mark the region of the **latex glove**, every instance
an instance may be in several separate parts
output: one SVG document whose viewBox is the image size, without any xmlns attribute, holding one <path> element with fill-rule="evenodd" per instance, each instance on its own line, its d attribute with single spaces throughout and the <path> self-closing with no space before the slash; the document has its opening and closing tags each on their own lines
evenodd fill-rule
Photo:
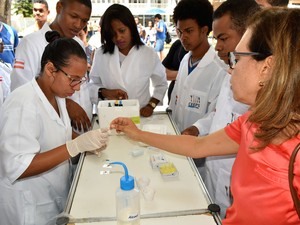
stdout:
<svg viewBox="0 0 300 225">
<path fill-rule="evenodd" d="M 69 153 L 72 157 L 73 157 L 80 153 L 88 151 L 88 152 L 92 152 L 97 154 L 106 148 L 106 147 L 108 140 L 108 128 L 101 128 L 103 129 L 98 129 L 90 131 L 81 135 L 74 139 L 66 142 L 66 146 Z"/>
</svg>

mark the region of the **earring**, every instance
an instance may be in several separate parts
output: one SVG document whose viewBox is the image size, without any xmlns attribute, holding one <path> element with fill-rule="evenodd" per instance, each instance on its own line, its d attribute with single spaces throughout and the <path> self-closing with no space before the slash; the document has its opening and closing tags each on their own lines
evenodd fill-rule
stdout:
<svg viewBox="0 0 300 225">
<path fill-rule="evenodd" d="M 264 82 L 263 81 L 259 81 L 259 86 L 262 87 L 264 86 Z"/>
</svg>

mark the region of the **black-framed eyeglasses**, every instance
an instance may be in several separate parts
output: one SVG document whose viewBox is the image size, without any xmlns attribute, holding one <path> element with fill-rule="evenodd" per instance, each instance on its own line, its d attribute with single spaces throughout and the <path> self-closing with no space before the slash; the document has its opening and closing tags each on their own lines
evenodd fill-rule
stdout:
<svg viewBox="0 0 300 225">
<path fill-rule="evenodd" d="M 230 69 L 234 69 L 238 60 L 236 57 L 237 56 L 263 56 L 264 54 L 256 52 L 229 52 L 228 55 L 228 62 Z"/>
<path fill-rule="evenodd" d="M 70 76 L 72 75 L 70 75 L 61 69 L 62 68 L 57 67 L 58 70 L 60 71 L 66 76 L 70 79 L 70 83 L 68 84 L 72 87 L 76 87 L 75 86 L 80 84 L 80 85 L 84 83 L 85 81 L 86 83 L 87 78 L 85 76 L 81 78 L 74 78 Z"/>
</svg>

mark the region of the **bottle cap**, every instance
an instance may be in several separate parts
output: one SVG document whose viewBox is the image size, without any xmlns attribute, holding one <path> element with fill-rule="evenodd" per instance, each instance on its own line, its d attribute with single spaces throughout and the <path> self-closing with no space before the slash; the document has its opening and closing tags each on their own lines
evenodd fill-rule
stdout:
<svg viewBox="0 0 300 225">
<path fill-rule="evenodd" d="M 109 164 L 117 164 L 123 166 L 125 174 L 125 175 L 120 178 L 120 187 L 121 189 L 126 191 L 134 189 L 134 178 L 128 174 L 128 170 L 125 164 L 121 162 L 112 162 Z"/>
<path fill-rule="evenodd" d="M 120 188 L 123 190 L 130 190 L 134 189 L 134 178 L 131 176 L 125 177 L 127 176 L 122 176 L 120 179 Z"/>
</svg>

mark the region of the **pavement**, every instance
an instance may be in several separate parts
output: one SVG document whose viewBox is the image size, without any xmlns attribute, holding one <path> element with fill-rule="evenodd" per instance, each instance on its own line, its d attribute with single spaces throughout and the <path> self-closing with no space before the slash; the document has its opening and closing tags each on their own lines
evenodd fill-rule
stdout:
<svg viewBox="0 0 300 225">
<path fill-rule="evenodd" d="M 167 90 L 165 96 L 163 100 L 163 104 L 162 105 L 158 105 L 155 109 L 155 111 L 165 111 L 168 106 L 168 101 Z M 176 39 L 173 37 L 172 36 L 172 42 L 170 44 L 166 44 L 165 42 L 164 49 L 164 56 L 166 56 L 167 55 L 172 44 Z M 153 93 L 153 88 L 151 84 L 150 93 Z M 170 81 L 168 81 L 168 86 L 170 83 Z"/>
</svg>

